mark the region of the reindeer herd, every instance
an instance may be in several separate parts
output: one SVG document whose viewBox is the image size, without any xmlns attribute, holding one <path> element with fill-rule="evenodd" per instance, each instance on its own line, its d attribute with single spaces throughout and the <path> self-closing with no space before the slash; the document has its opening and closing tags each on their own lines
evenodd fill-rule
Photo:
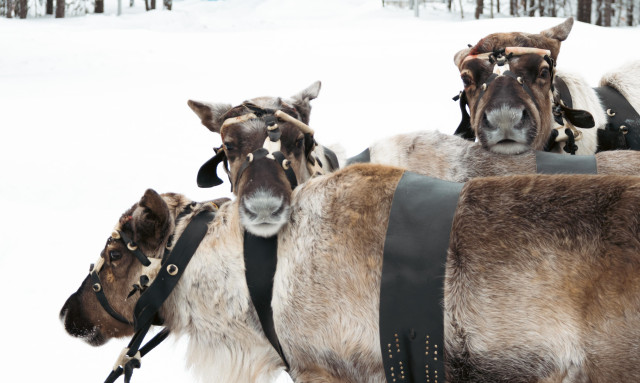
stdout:
<svg viewBox="0 0 640 383">
<path fill-rule="evenodd" d="M 228 175 L 235 198 L 195 202 L 180 194 L 148 191 L 120 216 L 91 273 L 64 305 L 59 315 L 68 333 L 98 347 L 114 337 L 134 336 L 112 370 L 124 372 L 127 381 L 147 351 L 138 339 L 145 326 L 158 325 L 176 335 L 188 335 L 187 362 L 202 381 L 239 382 L 273 382 L 285 369 L 295 382 L 640 382 L 640 265 L 640 153 L 632 150 L 640 130 L 640 61 L 606 75 L 601 84 L 626 97 L 634 114 L 620 118 L 625 107 L 602 107 L 606 102 L 577 76 L 555 71 L 561 42 L 568 37 L 573 19 L 538 34 L 497 33 L 454 55 L 465 87 L 461 97 L 463 119 L 456 137 L 432 131 L 398 135 L 372 144 L 366 151 L 368 163 L 347 165 L 327 148 L 317 144 L 310 123 L 311 101 L 319 95 L 319 81 L 289 98 L 259 97 L 236 106 L 188 101 L 204 126 L 221 137 L 222 143 L 215 156 L 199 169 L 198 184 L 206 188 L 222 183 L 216 172 L 219 167 Z M 254 300 L 255 282 L 248 281 L 247 240 L 250 236 L 274 242 L 275 273 L 264 276 L 269 304 L 267 323 Z M 547 149 L 561 163 L 573 152 L 594 163 L 598 175 L 574 174 L 539 175 L 538 151 Z M 397 305 L 381 303 L 390 290 L 387 275 L 394 253 L 416 252 Z M 410 325 L 388 332 L 387 317 L 399 318 Z M 192 239 L 191 224 L 205 219 L 199 239 Z M 190 247 L 187 264 L 174 262 L 172 256 Z M 414 291 L 427 279 L 435 281 L 434 292 Z M 157 291 L 167 291 L 157 303 L 140 305 Z M 440 212 L 440 197 L 452 202 L 449 216 Z M 391 249 L 391 232 L 399 236 L 402 249 Z M 434 333 L 423 332 L 423 321 L 436 323 Z M 445 244 L 441 250 L 429 249 L 431 240 Z M 170 288 L 162 284 L 176 277 Z M 156 312 L 143 313 L 155 304 Z M 433 252 L 442 258 L 425 258 Z"/>
</svg>

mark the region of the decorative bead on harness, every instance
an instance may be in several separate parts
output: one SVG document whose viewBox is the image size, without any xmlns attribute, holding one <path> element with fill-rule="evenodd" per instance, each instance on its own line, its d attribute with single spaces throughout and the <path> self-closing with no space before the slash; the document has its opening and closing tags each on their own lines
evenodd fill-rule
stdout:
<svg viewBox="0 0 640 383">
<path fill-rule="evenodd" d="M 495 79 L 501 76 L 511 77 L 519 83 L 539 110 L 539 106 L 531 89 L 522 78 L 511 72 L 508 61 L 514 56 L 529 54 L 538 54 L 549 64 L 551 75 L 551 84 L 550 91 L 554 101 L 553 111 L 554 119 L 559 126 L 553 129 L 545 147 L 545 151 L 550 151 L 555 142 L 566 142 L 564 150 L 574 155 L 578 147 L 574 143 L 582 138 L 582 133 L 575 126 L 583 128 L 590 128 L 594 126 L 593 118 L 588 112 L 572 109 L 559 97 L 554 94 L 555 63 L 549 50 L 530 47 L 507 47 L 490 52 L 466 56 L 462 63 L 475 59 L 489 60 L 494 65 L 493 72 L 485 82 L 481 85 L 478 100 L 482 98 L 488 88 Z M 475 139 L 470 124 L 470 119 L 466 111 L 467 100 L 464 91 L 454 98 L 454 102 L 460 100 L 460 106 L 462 114 L 462 120 L 455 134 L 467 139 Z M 563 126 L 565 117 L 573 124 L 568 127 Z"/>
<path fill-rule="evenodd" d="M 237 184 L 243 172 L 255 161 L 266 158 L 277 162 L 284 171 L 293 190 L 297 185 L 297 179 L 289 161 L 281 151 L 281 130 L 278 125 L 278 121 L 290 123 L 302 131 L 305 137 L 305 155 L 307 162 L 307 169 L 312 176 L 324 174 L 321 161 L 312 153 L 317 144 L 314 138 L 314 131 L 306 124 L 283 111 L 261 107 L 248 101 L 240 105 L 252 111 L 240 116 L 227 118 L 221 125 L 220 132 L 224 142 L 225 132 L 230 126 L 256 119 L 263 121 L 267 127 L 267 136 L 262 147 L 247 155 L 234 180 L 232 180 L 223 146 L 215 148 L 216 156 L 203 165 L 198 175 L 198 184 L 202 187 L 215 186 L 223 182 L 217 176 L 213 177 L 208 173 L 219 163 L 224 161 L 224 168 L 232 184 L 231 191 L 237 190 Z"/>
</svg>

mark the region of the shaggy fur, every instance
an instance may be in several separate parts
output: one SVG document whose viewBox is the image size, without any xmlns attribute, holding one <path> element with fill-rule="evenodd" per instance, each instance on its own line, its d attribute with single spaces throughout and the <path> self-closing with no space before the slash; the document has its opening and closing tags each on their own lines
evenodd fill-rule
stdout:
<svg viewBox="0 0 640 383">
<path fill-rule="evenodd" d="M 457 182 L 465 182 L 476 177 L 481 177 L 536 173 L 536 160 L 534 151 L 528 151 L 518 155 L 508 155 L 490 152 L 485 150 L 479 145 L 456 136 L 449 135 L 434 131 L 423 131 L 392 136 L 374 143 L 369 147 L 371 163 L 383 164 L 400 167 L 421 174 L 445 180 Z M 612 175 L 640 175 L 640 153 L 635 151 L 608 151 L 596 153 L 598 173 Z"/>
<path fill-rule="evenodd" d="M 612 176 L 515 176 L 471 180 L 464 186 L 454 220 L 447 265 L 444 302 L 448 382 L 639 382 L 640 374 L 634 367 L 640 358 L 640 178 Z M 383 246 L 393 194 L 403 170 L 373 165 L 354 165 L 327 176 L 310 180 L 294 193 L 291 221 L 281 232 L 273 304 L 276 329 L 295 380 L 301 382 L 385 382 L 378 333 L 378 305 Z"/>
<path fill-rule="evenodd" d="M 627 99 L 634 109 L 640 113 L 640 60 L 624 64 L 623 66 L 605 74 L 600 81 L 599 86 L 611 86 L 617 90 Z"/>
<path fill-rule="evenodd" d="M 174 336 L 188 335 L 187 364 L 201 381 L 230 382 L 272 382 L 284 369 L 283 363 L 264 335 L 255 310 L 251 302 L 244 274 L 243 237 L 238 215 L 237 203 L 227 203 L 220 207 L 214 220 L 209 225 L 209 230 L 174 290 L 160 310 L 166 326 Z M 98 303 L 89 283 L 85 282 L 78 291 L 69 298 L 61 311 L 61 317 L 68 332 L 97 346 L 110 338 L 132 335 L 133 328 L 116 321 L 106 313 Z M 103 288 L 113 308 L 128 318 L 132 318 L 136 299 L 125 299 L 132 286 L 139 279 L 141 264 L 122 246 L 123 258 L 117 262 L 112 262 L 107 259 L 101 275 L 112 273 L 113 278 L 103 278 Z M 164 194 L 162 198 L 152 191 L 148 191 L 143 198 L 169 213 L 160 219 L 172 221 L 191 201 L 179 194 Z M 143 215 L 144 208 L 139 202 L 122 217 L 133 214 L 134 223 L 123 230 L 134 230 L 139 227 L 153 227 L 157 217 L 134 218 Z M 192 217 L 203 210 L 212 210 L 211 203 L 197 204 L 193 212 L 180 221 L 175 228 L 175 240 L 181 234 Z M 146 255 L 160 257 L 170 232 L 163 234 L 162 245 L 155 249 L 147 248 Z M 75 324 L 80 321 L 84 324 L 82 330 Z M 156 238 L 158 233 L 149 233 L 150 237 Z M 102 342 L 91 342 L 95 338 Z"/>
</svg>

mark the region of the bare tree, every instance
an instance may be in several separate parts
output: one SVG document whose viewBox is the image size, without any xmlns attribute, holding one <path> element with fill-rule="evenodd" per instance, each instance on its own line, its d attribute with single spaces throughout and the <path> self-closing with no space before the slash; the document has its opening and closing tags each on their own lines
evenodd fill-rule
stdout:
<svg viewBox="0 0 640 383">
<path fill-rule="evenodd" d="M 95 13 L 104 13 L 104 0 L 95 0 L 94 14 Z"/>
<path fill-rule="evenodd" d="M 65 6 L 66 8 L 65 0 L 56 0 L 56 8 L 55 17 L 58 18 L 64 18 L 65 16 Z"/>
<path fill-rule="evenodd" d="M 477 0 L 476 3 L 475 17 L 477 20 L 482 13 L 483 15 L 484 1 L 485 0 Z"/>
<path fill-rule="evenodd" d="M 578 0 L 577 19 L 578 21 L 587 23 L 591 23 L 591 18 L 592 4 L 591 0 Z"/>
<path fill-rule="evenodd" d="M 627 0 L 627 6 L 626 10 L 627 12 L 626 21 L 626 25 L 629 26 L 633 26 L 634 24 L 634 1 L 632 0 Z"/>
<path fill-rule="evenodd" d="M 12 18 L 13 16 L 13 1 L 11 0 L 7 0 L 6 5 L 6 17 L 8 18 Z"/>
<path fill-rule="evenodd" d="M 17 0 L 15 4 L 15 10 L 16 16 L 17 16 L 21 19 L 25 19 L 27 16 L 28 11 L 28 7 L 27 0 Z"/>
</svg>

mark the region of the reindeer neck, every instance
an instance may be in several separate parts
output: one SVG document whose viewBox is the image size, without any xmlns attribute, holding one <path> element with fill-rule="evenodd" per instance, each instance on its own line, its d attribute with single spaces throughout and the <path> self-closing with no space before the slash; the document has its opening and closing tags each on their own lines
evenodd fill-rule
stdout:
<svg viewBox="0 0 640 383">
<path fill-rule="evenodd" d="M 201 381 L 270 382 L 284 370 L 281 360 L 264 335 L 250 300 L 244 273 L 243 238 L 236 201 L 222 205 L 210 226 L 210 230 L 198 249 L 172 295 L 162 308 L 166 324 L 175 335 L 189 335 L 187 362 Z"/>
</svg>

